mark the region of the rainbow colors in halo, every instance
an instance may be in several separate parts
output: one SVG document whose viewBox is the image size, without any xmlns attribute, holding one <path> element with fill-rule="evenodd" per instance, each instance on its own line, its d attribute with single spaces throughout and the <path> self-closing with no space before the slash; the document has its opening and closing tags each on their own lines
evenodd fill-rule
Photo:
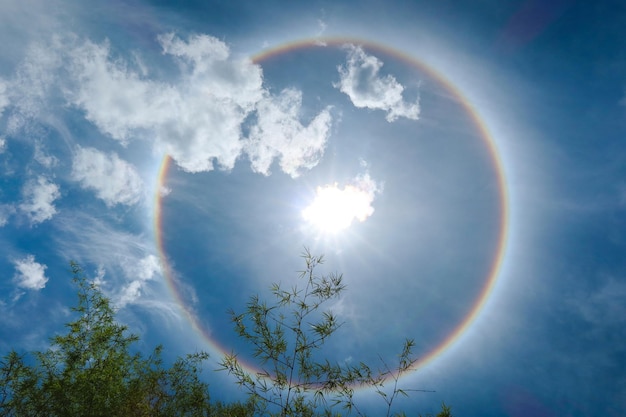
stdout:
<svg viewBox="0 0 626 417">
<path fill-rule="evenodd" d="M 508 237 L 509 217 L 508 196 L 503 166 L 495 143 L 478 112 L 453 84 L 433 69 L 406 53 L 378 43 L 367 40 L 347 37 L 322 38 L 304 39 L 269 48 L 251 57 L 256 64 L 269 58 L 296 50 L 326 45 L 337 46 L 348 44 L 364 45 L 369 51 L 382 52 L 423 71 L 442 85 L 455 97 L 472 120 L 488 150 L 497 178 L 500 216 L 497 220 L 499 229 L 496 248 L 489 271 L 479 295 L 474 302 L 472 307 L 462 320 L 446 338 L 417 362 L 415 368 L 423 366 L 431 362 L 453 344 L 474 322 L 482 310 L 496 284 L 505 255 Z M 183 309 L 191 325 L 207 342 L 214 349 L 223 353 L 228 353 L 220 344 L 200 323 L 184 300 L 177 286 L 176 280 L 163 246 L 162 229 L 162 190 L 166 185 L 167 175 L 173 161 L 167 154 L 163 159 L 159 170 L 155 200 L 154 225 L 156 242 L 166 283 L 176 301 Z M 243 360 L 242 365 L 254 373 L 255 368 Z"/>
</svg>

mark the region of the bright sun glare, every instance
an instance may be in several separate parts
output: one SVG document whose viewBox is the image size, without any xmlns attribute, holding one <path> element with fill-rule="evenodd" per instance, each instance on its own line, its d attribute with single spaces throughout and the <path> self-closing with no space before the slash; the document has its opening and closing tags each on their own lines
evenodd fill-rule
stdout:
<svg viewBox="0 0 626 417">
<path fill-rule="evenodd" d="M 355 219 L 364 222 L 374 211 L 372 204 L 375 194 L 378 190 L 376 184 L 367 175 L 356 185 L 348 185 L 341 189 L 336 184 L 317 187 L 315 198 L 310 205 L 302 211 L 303 218 L 321 232 L 328 234 L 335 234 L 348 228 Z"/>
</svg>

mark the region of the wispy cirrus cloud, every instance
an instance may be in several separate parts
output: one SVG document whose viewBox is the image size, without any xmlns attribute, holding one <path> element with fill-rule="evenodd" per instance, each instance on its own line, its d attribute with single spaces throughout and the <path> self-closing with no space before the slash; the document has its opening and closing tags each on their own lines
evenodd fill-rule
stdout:
<svg viewBox="0 0 626 417">
<path fill-rule="evenodd" d="M 19 205 L 19 209 L 28 217 L 33 225 L 41 223 L 52 218 L 57 212 L 54 201 L 60 197 L 59 186 L 49 181 L 44 176 L 39 176 L 36 180 L 32 180 L 26 183 L 22 190 L 23 198 L 23 202 Z"/>
<path fill-rule="evenodd" d="M 59 231 L 55 237 L 55 249 L 66 258 L 72 259 L 84 266 L 97 265 L 97 280 L 116 306 L 121 307 L 131 304 L 150 302 L 156 305 L 161 303 L 164 288 L 160 286 L 162 281 L 157 279 L 162 273 L 159 259 L 152 251 L 152 243 L 146 240 L 144 235 L 132 233 L 113 226 L 101 218 L 80 212 L 65 212 L 55 220 Z M 171 309 L 164 300 L 164 305 L 167 310 Z"/>
<path fill-rule="evenodd" d="M 97 196 L 109 206 L 118 204 L 131 205 L 139 201 L 143 193 L 143 181 L 133 165 L 123 160 L 115 153 L 105 153 L 93 148 L 78 147 L 73 158 L 72 171 L 72 176 L 74 180 L 79 182 L 83 188 L 94 190 Z"/>
<path fill-rule="evenodd" d="M 49 278 L 45 276 L 46 265 L 41 264 L 35 261 L 35 256 L 30 254 L 23 258 L 14 260 L 15 273 L 13 279 L 18 287 L 31 290 L 40 290 L 44 288 Z"/>
<path fill-rule="evenodd" d="M 60 77 L 65 57 L 57 51 L 63 50 L 66 40 L 54 35 L 47 45 L 34 43 L 28 48 L 22 61 L 17 67 L 12 77 L 7 79 L 6 94 L 10 102 L 11 109 L 7 113 L 7 133 L 16 135 L 20 130 L 30 128 L 33 120 L 41 117 L 46 118 L 52 114 L 50 104 L 54 102 L 59 94 L 58 90 Z"/>
<path fill-rule="evenodd" d="M 347 62 L 338 68 L 341 80 L 333 85 L 347 95 L 355 106 L 359 108 L 366 108 L 387 111 L 386 120 L 391 123 L 401 117 L 415 120 L 419 119 L 420 109 L 419 100 L 412 102 L 406 102 L 403 97 L 404 86 L 397 81 L 395 77 L 389 74 L 384 76 L 380 75 L 380 70 L 384 63 L 376 57 L 368 54 L 359 46 L 349 45 L 348 50 Z"/>
</svg>

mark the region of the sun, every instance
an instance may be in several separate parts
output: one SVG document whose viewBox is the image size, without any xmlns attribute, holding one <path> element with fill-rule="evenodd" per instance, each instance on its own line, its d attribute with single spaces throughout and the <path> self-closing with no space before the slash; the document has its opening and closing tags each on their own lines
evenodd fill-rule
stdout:
<svg viewBox="0 0 626 417">
<path fill-rule="evenodd" d="M 372 203 L 377 191 L 376 184 L 367 177 L 355 185 L 347 185 L 341 190 L 336 183 L 329 185 L 317 187 L 315 197 L 309 206 L 302 211 L 303 218 L 320 232 L 327 234 L 336 234 L 346 229 L 356 220 L 363 222 L 375 212 Z"/>
</svg>

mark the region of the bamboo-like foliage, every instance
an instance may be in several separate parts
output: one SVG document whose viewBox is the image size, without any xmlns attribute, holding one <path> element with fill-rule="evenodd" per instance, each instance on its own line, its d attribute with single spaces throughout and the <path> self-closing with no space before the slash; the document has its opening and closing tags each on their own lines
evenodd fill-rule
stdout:
<svg viewBox="0 0 626 417">
<path fill-rule="evenodd" d="M 316 275 L 316 268 L 325 261 L 322 256 L 314 256 L 306 249 L 302 256 L 306 265 L 299 278 L 301 283 L 286 290 L 281 284 L 272 284 L 271 291 L 275 301 L 269 305 L 256 295 L 252 296 L 243 313 L 230 312 L 236 333 L 253 347 L 253 355 L 258 361 L 260 372 L 250 372 L 243 366 L 235 353 L 225 355 L 221 361 L 221 368 L 234 376 L 237 384 L 245 390 L 255 405 L 258 414 L 283 417 L 323 415 L 332 416 L 337 405 L 349 414 L 365 415 L 354 400 L 354 388 L 368 386 L 382 397 L 386 405 L 386 416 L 392 415 L 394 400 L 400 395 L 406 396 L 410 390 L 401 389 L 398 383 L 401 376 L 411 370 L 417 359 L 412 352 L 414 341 L 410 339 L 405 341 L 396 366 L 390 367 L 381 359 L 382 367 L 374 370 L 363 362 L 357 365 L 343 364 L 319 359 L 324 343 L 343 325 L 330 309 L 325 309 L 325 304 L 339 296 L 346 288 L 341 274 Z"/>
<path fill-rule="evenodd" d="M 305 283 L 303 290 L 296 287 L 285 291 L 279 284 L 272 287 L 275 303 L 269 306 L 256 296 L 251 298 L 244 313 L 231 315 L 237 333 L 251 343 L 263 371 L 252 374 L 244 369 L 234 353 L 221 359 L 221 367 L 235 376 L 237 383 L 249 392 L 249 400 L 244 403 L 210 402 L 208 386 L 200 377 L 203 364 L 209 355 L 201 351 L 177 359 L 170 368 L 163 365 L 161 346 L 157 346 L 149 356 L 143 357 L 133 346 L 139 339 L 115 320 L 115 310 L 96 284 L 86 278 L 78 265 L 71 263 L 74 282 L 78 289 L 78 304 L 71 309 L 78 318 L 66 324 L 68 332 L 52 337 L 50 349 L 28 355 L 12 351 L 0 359 L 0 416 L 15 417 L 145 417 L 149 416 L 162 417 L 247 417 L 268 415 L 286 417 L 333 416 L 333 406 L 341 405 L 349 414 L 364 415 L 354 402 L 354 387 L 369 386 L 385 400 L 387 416 L 391 416 L 394 399 L 409 392 L 398 386 L 400 376 L 409 371 L 416 360 L 412 354 L 413 341 L 407 340 L 395 366 L 389 366 L 381 359 L 382 367 L 374 372 L 366 364 L 342 365 L 316 359 L 325 342 L 342 325 L 333 313 L 323 309 L 325 303 L 340 295 L 345 288 L 341 275 L 316 276 L 314 269 L 323 262 L 323 257 L 314 257 L 307 250 L 304 254 L 306 267 L 301 276 Z M 451 417 L 450 410 L 444 405 L 437 417 Z"/>
<path fill-rule="evenodd" d="M 210 403 L 208 385 L 200 379 L 202 364 L 209 356 L 203 352 L 190 354 L 176 360 L 170 368 L 165 367 L 161 358 L 162 347 L 158 346 L 147 358 L 131 349 L 139 337 L 129 333 L 127 327 L 116 322 L 114 309 L 95 283 L 86 278 L 78 265 L 71 263 L 73 278 L 78 290 L 78 304 L 71 309 L 78 318 L 66 324 L 68 333 L 52 337 L 50 348 L 42 352 L 34 352 L 31 358 L 13 351 L 0 359 L 0 416 L 54 417 L 58 416 L 87 417 L 202 416 L 252 416 L 251 406 L 241 404 L 227 405 Z"/>
</svg>

